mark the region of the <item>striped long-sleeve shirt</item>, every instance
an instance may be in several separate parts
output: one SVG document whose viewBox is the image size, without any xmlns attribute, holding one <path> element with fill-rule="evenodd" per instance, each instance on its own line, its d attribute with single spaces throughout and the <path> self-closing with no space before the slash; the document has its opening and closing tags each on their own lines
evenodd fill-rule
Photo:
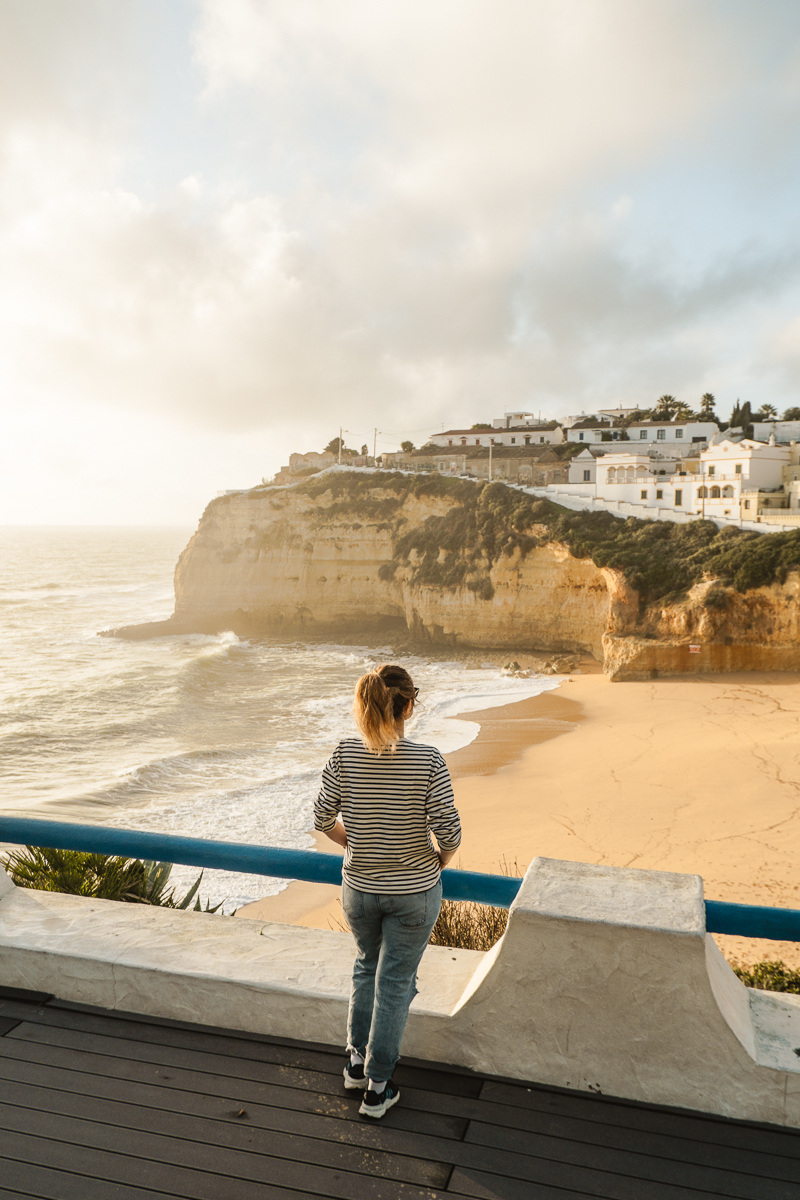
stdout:
<svg viewBox="0 0 800 1200">
<path fill-rule="evenodd" d="M 448 769 L 438 749 L 401 738 L 394 753 L 377 754 L 366 749 L 359 738 L 341 741 L 323 770 L 322 787 L 315 805 L 315 829 L 323 832 L 332 829 L 340 813 L 347 836 L 342 878 L 355 889 L 373 893 L 413 893 L 427 890 L 438 882 L 441 866 L 431 838 L 433 832 L 442 851 L 454 850 L 460 843 L 461 832 Z"/>
</svg>

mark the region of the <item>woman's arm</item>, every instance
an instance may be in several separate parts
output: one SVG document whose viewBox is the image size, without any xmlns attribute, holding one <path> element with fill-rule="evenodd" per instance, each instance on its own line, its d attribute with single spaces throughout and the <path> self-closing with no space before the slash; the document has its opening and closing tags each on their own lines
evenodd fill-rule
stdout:
<svg viewBox="0 0 800 1200">
<path fill-rule="evenodd" d="M 426 808 L 428 824 L 436 839 L 438 857 L 442 868 L 453 858 L 460 844 L 461 832 L 459 816 L 454 804 L 453 791 L 448 769 L 441 755 L 436 752 L 426 798 Z"/>
<path fill-rule="evenodd" d="M 441 849 L 437 851 L 441 867 L 444 868 L 453 858 L 456 852 L 456 848 L 446 851 Z"/>
<path fill-rule="evenodd" d="M 347 848 L 347 835 L 343 825 L 338 819 L 332 828 L 321 831 L 332 841 L 343 848 Z"/>
</svg>

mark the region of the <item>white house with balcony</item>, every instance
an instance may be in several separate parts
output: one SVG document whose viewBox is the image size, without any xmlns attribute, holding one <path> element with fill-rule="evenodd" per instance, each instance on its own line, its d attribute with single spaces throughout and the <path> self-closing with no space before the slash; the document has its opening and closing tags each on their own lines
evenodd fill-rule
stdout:
<svg viewBox="0 0 800 1200">
<path fill-rule="evenodd" d="M 701 454 L 701 472 L 691 477 L 695 495 L 695 512 L 713 518 L 740 518 L 744 520 L 755 520 L 762 508 L 781 507 L 785 504 L 784 471 L 792 458 L 792 449 L 788 446 L 777 445 L 774 440 L 766 444 L 744 438 L 740 441 L 723 440 Z M 774 501 L 767 501 L 768 496 L 774 497 Z"/>
<path fill-rule="evenodd" d="M 569 483 L 547 487 L 546 496 L 569 507 L 606 509 L 620 515 L 686 521 L 699 517 L 732 524 L 769 525 L 790 528 L 800 525 L 800 448 L 795 442 L 788 446 L 744 440 L 725 440 L 703 451 L 693 459 L 633 452 L 631 447 L 600 455 L 589 447 L 571 461 Z"/>
</svg>

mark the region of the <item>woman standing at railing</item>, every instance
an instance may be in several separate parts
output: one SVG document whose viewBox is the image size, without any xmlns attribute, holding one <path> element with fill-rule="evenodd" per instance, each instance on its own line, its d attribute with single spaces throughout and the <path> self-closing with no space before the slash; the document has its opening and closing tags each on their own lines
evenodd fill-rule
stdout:
<svg viewBox="0 0 800 1200">
<path fill-rule="evenodd" d="M 440 869 L 451 859 L 461 840 L 460 824 L 447 767 L 438 749 L 409 741 L 404 735 L 404 721 L 410 717 L 419 694 L 406 670 L 397 665 L 383 665 L 363 676 L 356 685 L 353 712 L 361 737 L 341 741 L 324 769 L 322 787 L 315 806 L 315 827 L 344 848 L 342 904 L 357 945 L 346 1035 L 350 1059 L 343 1072 L 346 1089 L 366 1089 L 360 1112 L 368 1117 L 381 1117 L 400 1097 L 392 1078 L 411 1002 L 415 993 L 416 971 L 441 907 Z"/>
</svg>

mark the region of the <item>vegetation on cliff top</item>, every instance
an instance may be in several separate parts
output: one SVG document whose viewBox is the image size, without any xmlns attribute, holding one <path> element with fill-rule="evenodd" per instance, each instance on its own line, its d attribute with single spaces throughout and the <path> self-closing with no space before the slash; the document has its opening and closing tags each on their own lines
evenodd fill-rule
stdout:
<svg viewBox="0 0 800 1200">
<path fill-rule="evenodd" d="M 800 568 L 800 529 L 763 535 L 730 527 L 719 530 L 713 522 L 696 519 L 686 524 L 630 518 L 622 520 L 605 512 L 575 512 L 499 483 L 477 482 L 433 474 L 410 476 L 399 472 L 351 473 L 320 475 L 300 485 L 297 490 L 317 499 L 330 494 L 325 514 L 379 519 L 389 524 L 396 536 L 394 561 L 382 567 L 382 578 L 390 578 L 400 565 L 409 569 L 412 582 L 450 588 L 466 586 L 487 600 L 493 593 L 488 570 L 503 557 L 517 551 L 524 557 L 535 546 L 549 540 L 565 543 L 576 557 L 591 559 L 597 566 L 618 569 L 646 603 L 676 598 L 706 577 L 724 580 L 739 591 L 784 580 L 790 568 Z M 404 501 L 409 497 L 449 499 L 451 506 L 443 516 L 432 516 L 413 529 L 404 530 L 401 512 Z"/>
</svg>

